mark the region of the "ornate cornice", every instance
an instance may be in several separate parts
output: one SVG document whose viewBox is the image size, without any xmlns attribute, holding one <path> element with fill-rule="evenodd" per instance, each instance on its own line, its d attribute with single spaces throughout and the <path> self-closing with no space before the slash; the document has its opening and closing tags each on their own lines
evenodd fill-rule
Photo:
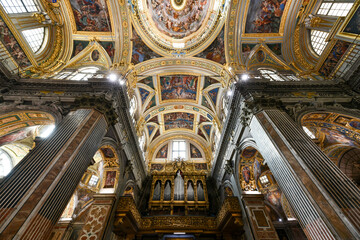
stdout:
<svg viewBox="0 0 360 240">
<path fill-rule="evenodd" d="M 228 227 L 233 226 L 242 229 L 243 225 L 240 203 L 237 197 L 229 197 L 225 199 L 221 208 L 216 217 L 198 216 L 164 216 L 142 217 L 140 214 L 132 197 L 120 197 L 115 215 L 114 228 L 114 232 L 119 235 L 124 234 L 130 234 L 142 232 L 172 231 L 175 230 L 185 230 L 189 232 L 209 231 L 221 233 L 227 231 L 231 231 Z"/>
</svg>

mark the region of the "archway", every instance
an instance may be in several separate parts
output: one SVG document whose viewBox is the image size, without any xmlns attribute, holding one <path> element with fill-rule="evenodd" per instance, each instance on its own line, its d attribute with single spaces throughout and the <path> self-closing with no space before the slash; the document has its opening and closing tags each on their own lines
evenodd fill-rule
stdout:
<svg viewBox="0 0 360 240">
<path fill-rule="evenodd" d="M 359 186 L 360 182 L 360 119 L 358 118 L 343 114 L 332 112 L 312 112 L 304 115 L 301 119 L 301 123 L 304 130 L 308 135 L 335 164 L 351 179 Z"/>
</svg>

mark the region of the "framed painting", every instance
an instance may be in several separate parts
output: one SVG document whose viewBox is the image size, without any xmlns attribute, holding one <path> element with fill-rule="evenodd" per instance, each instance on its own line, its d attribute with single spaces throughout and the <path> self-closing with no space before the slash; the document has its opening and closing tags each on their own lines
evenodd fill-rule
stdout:
<svg viewBox="0 0 360 240">
<path fill-rule="evenodd" d="M 339 34 L 337 35 L 349 38 L 354 39 L 360 34 L 360 2 L 358 1 L 356 1 L 353 6 L 342 25 L 340 28 Z"/>
<path fill-rule="evenodd" d="M 160 102 L 168 102 L 172 101 L 175 102 L 179 101 L 181 102 L 185 101 L 190 102 L 197 102 L 199 95 L 199 90 L 200 76 L 198 75 L 176 74 L 171 75 L 158 75 L 158 82 L 159 90 Z"/>
</svg>

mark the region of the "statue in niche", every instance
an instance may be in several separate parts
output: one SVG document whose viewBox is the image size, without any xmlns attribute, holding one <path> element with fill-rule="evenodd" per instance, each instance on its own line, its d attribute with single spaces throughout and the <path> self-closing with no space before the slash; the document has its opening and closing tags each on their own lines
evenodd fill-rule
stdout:
<svg viewBox="0 0 360 240">
<path fill-rule="evenodd" d="M 174 190 L 174 200 L 184 200 L 184 181 L 182 175 L 181 177 L 181 173 L 180 169 L 177 173 L 177 174 L 174 181 L 175 185 Z"/>
</svg>

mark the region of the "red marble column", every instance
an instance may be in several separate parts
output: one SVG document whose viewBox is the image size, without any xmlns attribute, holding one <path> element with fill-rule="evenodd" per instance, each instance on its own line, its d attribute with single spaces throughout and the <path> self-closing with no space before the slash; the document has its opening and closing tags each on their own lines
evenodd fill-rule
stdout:
<svg viewBox="0 0 360 240">
<path fill-rule="evenodd" d="M 47 239 L 51 233 L 52 229 L 56 224 L 73 193 L 87 167 L 98 148 L 102 139 L 106 132 L 107 123 L 103 115 L 96 110 L 88 109 L 80 109 L 68 114 L 51 135 L 36 146 L 12 171 L 4 180 L 1 184 L 0 189 L 0 239 L 35 239 L 33 240 Z"/>
</svg>

